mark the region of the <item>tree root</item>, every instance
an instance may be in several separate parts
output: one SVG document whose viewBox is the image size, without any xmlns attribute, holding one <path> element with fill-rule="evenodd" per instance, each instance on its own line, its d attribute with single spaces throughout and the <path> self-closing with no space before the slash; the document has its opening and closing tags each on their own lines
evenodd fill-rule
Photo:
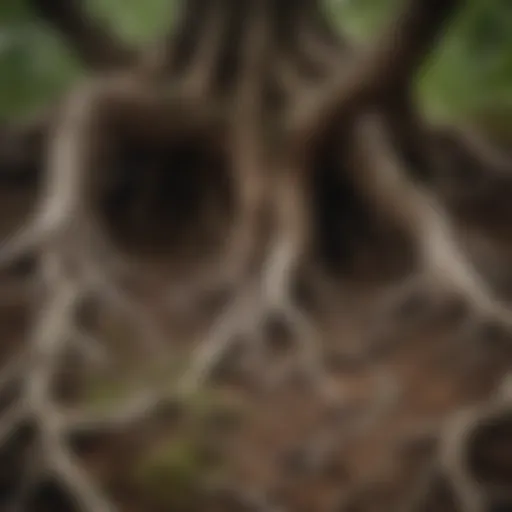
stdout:
<svg viewBox="0 0 512 512">
<path fill-rule="evenodd" d="M 447 16 L 459 2 L 411 0 L 403 16 L 368 54 L 353 54 L 346 69 L 335 70 L 321 83 L 281 60 L 302 40 L 307 59 L 319 61 L 328 41 L 314 30 L 307 31 L 304 11 L 300 38 L 281 23 L 294 2 L 243 2 L 220 0 L 213 2 L 192 2 L 189 15 L 203 13 L 194 26 L 198 41 L 186 41 L 186 34 L 179 33 L 184 48 L 164 48 L 155 67 L 176 71 L 171 83 L 156 83 L 161 76 L 155 69 L 147 71 L 152 76 L 134 76 L 93 80 L 67 98 L 51 136 L 45 189 L 34 221 L 20 231 L 0 253 L 0 268 L 31 252 L 39 256 L 38 278 L 43 288 L 43 298 L 26 351 L 0 374 L 0 392 L 17 386 L 17 400 L 4 411 L 0 425 L 0 444 L 6 444 L 19 427 L 29 425 L 35 432 L 36 474 L 27 474 L 19 493 L 18 506 L 40 479 L 52 475 L 86 512 L 110 512 L 116 509 L 85 474 L 71 451 L 74 436 L 92 436 L 128 429 L 178 408 L 207 381 L 229 354 L 240 336 L 251 365 L 262 364 L 266 349 L 265 326 L 269 319 L 279 316 L 294 334 L 301 366 L 325 404 L 335 409 L 340 402 L 339 392 L 330 385 L 323 359 L 321 338 L 311 319 L 295 302 L 291 287 L 312 239 L 306 185 L 312 155 L 328 132 L 354 132 L 353 161 L 345 170 L 376 212 L 404 228 L 419 250 L 421 276 L 434 295 L 461 296 L 477 314 L 511 327 L 511 314 L 492 295 L 456 245 L 452 227 L 432 196 L 409 180 L 379 122 L 360 115 L 362 109 L 377 107 L 397 84 L 406 84 L 437 36 Z M 122 276 L 138 272 L 132 263 L 121 259 L 102 232 L 95 208 L 105 176 L 102 166 L 118 137 L 164 145 L 196 132 L 211 134 L 229 164 L 239 210 L 233 233 L 226 278 L 235 294 L 191 357 L 191 366 L 172 390 L 152 385 L 116 407 L 100 413 L 86 409 L 63 410 L 54 395 L 57 375 L 69 350 L 77 351 L 93 365 L 107 364 L 109 355 L 101 343 L 77 326 L 78 307 L 90 297 L 123 312 L 142 331 L 144 344 L 163 366 L 172 355 L 153 313 L 122 289 Z M 33 0 L 42 14 L 62 32 L 74 36 L 76 49 L 95 67 L 122 66 L 136 58 L 135 53 L 114 41 L 106 47 L 107 28 L 81 20 L 80 8 Z M 387 378 L 366 413 L 339 430 L 338 417 L 306 446 L 307 457 L 317 465 L 356 431 L 369 429 L 396 401 L 396 390 Z M 470 414 L 449 427 L 441 462 L 468 511 L 483 512 L 482 495 L 461 467 L 467 433 L 479 418 Z M 267 85 L 274 79 L 288 100 L 278 127 L 279 143 L 268 143 L 267 132 L 276 119 L 266 103 Z M 258 217 L 267 207 L 276 222 L 262 267 L 254 272 Z M 363 364 L 375 362 L 375 354 L 367 351 L 360 358 Z M 335 58 L 331 52 L 319 67 L 330 67 Z M 417 289 L 417 282 L 409 281 L 404 287 Z M 38 139 L 45 128 L 33 127 Z M 82 38 L 73 33 L 77 25 Z"/>
<path fill-rule="evenodd" d="M 185 390 L 193 390 L 208 377 L 231 349 L 239 336 L 243 336 L 243 342 L 253 355 L 262 349 L 263 340 L 262 336 L 266 321 L 277 316 L 283 319 L 296 336 L 296 340 L 298 344 L 303 366 L 317 386 L 327 392 L 324 370 L 322 366 L 321 351 L 318 345 L 318 335 L 310 322 L 300 310 L 288 299 L 278 304 L 269 300 L 267 295 L 261 288 L 261 283 L 252 283 L 241 291 L 229 304 L 213 327 L 213 331 L 207 339 L 199 345 L 196 355 L 193 359 L 193 365 L 183 384 Z"/>
<path fill-rule="evenodd" d="M 66 272 L 66 262 L 61 258 L 61 254 L 52 247 L 42 256 L 41 269 L 45 282 L 51 289 L 46 303 L 39 313 L 29 344 L 27 363 L 24 373 L 20 395 L 4 421 L 2 436 L 4 442 L 20 426 L 27 423 L 36 429 L 36 439 L 37 453 L 42 466 L 42 477 L 47 474 L 57 477 L 59 482 L 74 498 L 84 510 L 107 512 L 115 510 L 105 497 L 101 495 L 78 465 L 66 444 L 61 413 L 53 402 L 52 396 L 53 382 L 61 360 L 67 350 L 69 338 L 73 329 L 73 320 L 78 305 L 88 290 L 83 284 L 69 277 Z"/>
<path fill-rule="evenodd" d="M 41 281 L 43 297 L 27 347 L 22 357 L 16 359 L 3 378 L 5 387 L 21 379 L 17 400 L 3 417 L 0 441 L 5 442 L 21 425 L 28 425 L 35 430 L 35 449 L 42 468 L 38 480 L 48 476 L 55 477 L 61 486 L 70 494 L 81 509 L 92 512 L 108 512 L 116 510 L 90 480 L 77 462 L 68 445 L 69 430 L 66 421 L 66 416 L 55 403 L 54 394 L 55 381 L 63 359 L 70 350 L 79 350 L 94 361 L 104 356 L 101 345 L 88 338 L 78 324 L 78 309 L 84 300 L 97 297 L 123 311 L 144 331 L 144 346 L 156 348 L 160 357 L 165 347 L 156 322 L 142 305 L 135 303 L 118 285 L 119 272 L 114 270 L 119 263 L 108 241 L 96 227 L 93 211 L 88 214 L 88 202 L 91 197 L 80 198 L 83 181 L 88 179 L 81 172 L 81 153 L 74 144 L 85 144 L 75 130 L 88 130 L 91 125 L 78 122 L 87 111 L 88 97 L 80 94 L 71 98 L 68 111 L 50 149 L 50 173 L 47 190 L 34 223 L 11 242 L 3 253 L 2 263 L 7 264 L 36 248 L 39 256 L 37 279 Z"/>
<path fill-rule="evenodd" d="M 291 299 L 291 282 L 299 250 L 287 237 L 273 245 L 268 263 L 262 267 L 263 279 L 249 279 L 240 289 L 214 327 L 212 333 L 192 355 L 192 366 L 172 392 L 153 387 L 104 414 L 83 410 L 65 412 L 53 402 L 53 388 L 62 360 L 69 350 L 79 350 L 94 362 L 105 356 L 102 345 L 78 328 L 76 317 L 80 303 L 93 296 L 121 310 L 142 329 L 145 341 L 159 341 L 157 355 L 163 363 L 169 354 L 157 329 L 158 324 L 146 314 L 143 305 L 134 303 L 111 276 L 116 258 L 109 254 L 109 246 L 98 244 L 102 239 L 89 222 L 77 215 L 64 221 L 60 216 L 75 211 L 75 207 L 55 209 L 55 202 L 47 202 L 43 215 L 50 210 L 55 213 L 53 229 L 35 241 L 40 258 L 38 277 L 42 282 L 45 299 L 37 317 L 28 347 L 21 358 L 16 358 L 3 377 L 5 388 L 21 379 L 21 386 L 16 402 L 3 416 L 0 432 L 0 444 L 4 445 L 20 426 L 28 424 L 36 430 L 35 449 L 43 470 L 36 480 L 46 475 L 53 475 L 62 487 L 73 496 L 80 507 L 87 511 L 104 512 L 115 510 L 114 506 L 99 492 L 80 467 L 69 446 L 69 440 L 77 436 L 94 436 L 133 427 L 179 405 L 201 387 L 232 347 L 233 337 L 239 334 L 246 334 L 249 351 L 259 351 L 263 342 L 261 335 L 268 317 L 277 314 L 283 317 L 296 336 L 302 363 L 325 400 L 333 400 L 335 394 L 327 386 L 317 334 L 310 322 Z M 20 250 L 9 252 L 9 259 L 26 254 Z M 33 245 L 25 244 L 22 249 L 27 250 Z M 84 237 L 78 241 L 75 233 Z M 66 197 L 58 196 L 65 203 Z"/>
<path fill-rule="evenodd" d="M 455 231 L 451 225 L 449 216 L 443 210 L 440 204 L 426 191 L 408 180 L 399 161 L 386 140 L 378 118 L 367 117 L 360 125 L 357 139 L 360 144 L 356 158 L 361 171 L 356 177 L 366 198 L 370 200 L 376 211 L 388 217 L 403 228 L 413 240 L 419 256 L 419 273 L 409 277 L 385 298 L 392 303 L 392 307 L 410 300 L 413 295 L 418 293 L 418 284 L 426 289 L 426 295 L 434 298 L 434 303 L 453 298 L 460 299 L 468 305 L 471 314 L 483 319 L 495 322 L 508 331 L 512 330 L 512 314 L 507 306 L 501 303 L 493 294 L 487 284 L 474 268 L 457 244 Z"/>
<path fill-rule="evenodd" d="M 166 347 L 154 318 L 149 317 L 142 306 L 126 295 L 105 276 L 91 258 L 90 253 L 68 233 L 59 232 L 54 238 L 41 245 L 40 276 L 43 280 L 46 298 L 38 313 L 27 348 L 6 366 L 1 376 L 1 393 L 17 384 L 18 395 L 13 404 L 3 413 L 0 425 L 0 445 L 5 445 L 20 426 L 27 425 L 35 429 L 35 453 L 42 466 L 39 474 L 30 476 L 32 488 L 47 476 L 55 477 L 63 489 L 71 495 L 81 509 L 93 512 L 108 512 L 117 510 L 96 488 L 83 471 L 71 451 L 69 440 L 78 433 L 83 420 L 77 424 L 72 415 L 66 413 L 56 404 L 52 395 L 56 377 L 63 359 L 70 350 L 77 351 L 93 365 L 108 364 L 108 354 L 102 344 L 80 328 L 77 319 L 78 308 L 85 299 L 96 297 L 122 310 L 143 332 L 144 345 L 157 350 L 157 358 L 162 358 L 162 352 Z"/>
<path fill-rule="evenodd" d="M 512 411 L 510 398 L 509 379 L 505 379 L 497 394 L 490 402 L 462 410 L 451 417 L 442 431 L 440 453 L 440 465 L 444 475 L 448 480 L 461 507 L 470 512 L 482 512 L 495 503 L 506 503 L 510 506 L 512 495 L 510 491 L 510 473 L 505 472 L 505 482 L 502 475 L 498 475 L 498 480 L 494 475 L 490 479 L 484 478 L 475 471 L 481 470 L 481 466 L 474 466 L 482 463 L 475 452 L 479 452 L 488 458 L 487 463 L 498 465 L 490 469 L 499 472 L 500 468 L 500 455 L 502 450 L 506 451 L 509 444 L 510 426 Z M 493 430 L 499 431 L 501 427 L 501 439 L 494 437 Z M 503 440 L 503 425 L 507 433 Z M 506 446 L 496 445 L 501 440 Z M 486 447 L 485 443 L 490 443 L 490 447 Z M 501 459 L 507 456 L 505 452 Z M 506 466 L 510 468 L 509 461 Z"/>
</svg>

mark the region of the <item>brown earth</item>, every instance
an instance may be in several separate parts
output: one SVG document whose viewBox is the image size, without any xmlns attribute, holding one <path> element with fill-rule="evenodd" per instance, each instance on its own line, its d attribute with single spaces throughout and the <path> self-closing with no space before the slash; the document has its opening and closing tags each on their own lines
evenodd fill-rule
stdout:
<svg viewBox="0 0 512 512">
<path fill-rule="evenodd" d="M 108 436 L 78 448 L 95 477 L 115 498 L 124 511 L 188 511 L 287 510 L 295 512 L 410 511 L 458 511 L 450 479 L 445 477 L 437 455 L 445 420 L 464 407 L 490 403 L 509 369 L 512 356 L 510 338 L 474 321 L 464 323 L 464 312 L 455 304 L 418 299 L 416 321 L 414 299 L 399 310 L 396 324 L 378 329 L 374 308 L 383 285 L 364 278 L 364 268 L 340 281 L 321 308 L 326 362 L 343 404 L 327 410 L 300 376 L 266 389 L 247 374 L 221 375 L 216 385 L 199 400 L 203 403 L 196 413 L 156 422 L 139 429 Z M 21 267 L 2 278 L 1 297 L 2 357 L 22 343 L 27 323 L 27 293 L 21 284 L 28 270 Z M 487 264 L 481 267 L 503 290 L 510 256 L 510 242 L 504 234 L 474 222 L 466 215 L 460 232 L 472 241 L 472 252 Z M 498 433 L 491 438 L 500 441 L 499 448 L 485 448 L 475 465 L 481 481 L 502 479 L 510 486 L 510 431 L 504 423 L 501 442 Z M 28 213 L 35 197 L 24 189 L 2 189 L 1 236 L 6 237 Z M 165 314 L 171 340 L 178 348 L 186 346 L 207 327 L 211 313 L 184 318 L 178 331 L 170 313 Z M 49 485 L 35 496 L 36 510 L 70 510 Z M 261 374 L 285 374 L 278 364 L 287 346 L 277 343 Z M 358 362 L 357 353 L 368 353 L 368 328 L 376 330 L 375 349 L 381 352 L 375 363 Z M 2 464 L 2 502 L 15 476 L 16 456 L 11 464 Z M 378 249 L 367 264 L 383 271 Z M 496 225 L 496 219 L 487 209 L 488 225 Z M 218 486 L 205 485 L 205 477 L 213 477 Z M 509 510 L 498 506 L 486 510 Z M 257 503 L 266 496 L 270 503 Z M 151 459 L 153 451 L 161 454 Z M 498 217 L 504 221 L 503 210 Z"/>
</svg>

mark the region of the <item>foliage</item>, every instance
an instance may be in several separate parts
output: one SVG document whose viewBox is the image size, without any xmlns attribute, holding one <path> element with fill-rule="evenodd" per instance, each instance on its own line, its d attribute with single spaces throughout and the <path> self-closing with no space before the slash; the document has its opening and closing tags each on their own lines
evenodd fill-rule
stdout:
<svg viewBox="0 0 512 512">
<path fill-rule="evenodd" d="M 0 117 L 24 114 L 59 97 L 83 71 L 79 62 L 55 33 L 40 21 L 29 8 L 25 0 L 3 0 L 0 4 Z M 88 5 L 92 13 L 111 22 L 113 29 L 128 40 L 137 43 L 144 43 L 168 27 L 168 19 L 172 19 L 172 8 L 170 15 L 162 16 L 168 9 L 169 0 L 152 0 L 144 2 L 137 0 L 88 0 Z M 172 2 L 170 7 L 176 7 L 177 2 Z"/>
<path fill-rule="evenodd" d="M 8 0 L 0 5 L 0 115 L 23 114 L 59 95 L 69 82 L 80 70 L 54 33 L 41 24 L 32 14 L 23 1 L 17 0 Z"/>
<path fill-rule="evenodd" d="M 512 120 L 512 3 L 507 0 L 466 0 L 466 5 L 448 29 L 445 39 L 425 67 L 419 79 L 418 91 L 429 115 L 446 118 L 479 116 L 482 112 L 506 110 Z M 372 34 L 390 18 L 400 4 L 400 0 L 331 0 L 330 8 L 336 21 L 356 37 L 364 39 Z"/>
<path fill-rule="evenodd" d="M 512 3 L 507 0 L 467 0 L 466 5 L 450 28 L 443 43 L 425 68 L 418 82 L 418 92 L 428 114 L 435 117 L 454 118 L 482 116 L 482 112 L 509 112 L 512 119 Z M 27 6 L 25 0 L 3 0 L 0 5 L 0 117 L 13 116 L 29 112 L 59 96 L 82 71 L 81 67 L 55 34 L 38 20 Z M 179 1 L 159 0 L 87 0 L 91 12 L 108 20 L 119 34 L 133 42 L 145 42 L 164 31 L 170 24 Z M 329 0 L 327 6 L 336 24 L 357 38 L 364 39 L 373 34 L 389 19 L 400 5 L 400 0 Z"/>
</svg>

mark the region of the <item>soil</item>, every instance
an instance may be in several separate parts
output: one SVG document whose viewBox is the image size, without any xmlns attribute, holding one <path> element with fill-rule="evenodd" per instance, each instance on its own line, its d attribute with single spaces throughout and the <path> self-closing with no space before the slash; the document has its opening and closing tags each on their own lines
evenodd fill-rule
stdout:
<svg viewBox="0 0 512 512">
<path fill-rule="evenodd" d="M 114 497 L 121 510 L 128 512 L 283 510 L 295 512 L 459 511 L 451 484 L 440 472 L 436 457 L 442 422 L 460 408 L 488 402 L 509 370 L 512 359 L 511 344 L 491 327 L 465 317 L 462 309 L 444 302 L 427 308 L 428 314 L 413 321 L 414 302 L 398 311 L 396 325 L 379 327 L 371 314 L 383 289 L 383 283 L 365 279 L 364 270 L 333 283 L 333 290 L 320 318 L 326 363 L 342 404 L 333 409 L 326 408 L 300 375 L 279 386 L 266 388 L 246 374 L 220 374 L 203 399 L 212 409 L 204 414 L 191 414 L 152 423 L 132 431 L 109 436 L 77 448 L 95 479 Z M 506 293 L 512 243 L 504 230 L 490 229 L 500 218 L 504 224 L 504 211 L 489 215 L 485 224 L 475 212 L 479 207 L 475 202 L 473 210 L 467 206 L 457 208 L 462 236 L 480 267 L 501 294 Z M 30 276 L 30 261 L 1 276 L 0 305 L 1 358 L 5 359 L 21 345 L 29 323 L 29 293 L 24 284 Z M 170 342 L 176 345 L 177 354 L 205 332 L 213 313 L 207 311 L 188 318 L 178 313 L 173 317 L 155 300 L 152 308 L 166 320 Z M 13 232 L 34 206 L 35 196 L 26 187 L 0 189 L 0 237 Z M 34 496 L 34 510 L 72 510 L 49 482 Z M 20 457 L 19 450 L 10 463 L 1 463 L 0 496 L 4 505 L 10 495 Z M 497 455 L 503 455 L 501 475 L 510 486 L 510 440 L 505 427 Z M 264 374 L 285 375 L 279 364 L 287 347 L 273 344 L 274 355 L 265 363 Z M 357 352 L 381 351 L 374 364 L 357 363 Z M 188 276 L 193 274 L 193 259 L 182 260 L 175 275 Z M 366 266 L 369 272 L 381 262 L 376 251 Z M 153 277 L 159 276 L 153 261 Z M 215 407 L 220 396 L 224 406 Z M 376 337 L 368 338 L 369 329 Z"/>
</svg>

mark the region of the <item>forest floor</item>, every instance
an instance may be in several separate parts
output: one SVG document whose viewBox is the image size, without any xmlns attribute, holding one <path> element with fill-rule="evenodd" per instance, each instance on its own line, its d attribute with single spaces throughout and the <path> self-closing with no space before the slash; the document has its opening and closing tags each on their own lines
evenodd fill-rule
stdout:
<svg viewBox="0 0 512 512">
<path fill-rule="evenodd" d="M 406 510 L 457 511 L 448 487 L 440 481 L 434 462 L 439 429 L 446 417 L 458 409 L 487 401 L 511 366 L 512 350 L 500 337 L 461 320 L 462 311 L 443 303 L 417 322 L 407 320 L 412 311 L 403 311 L 396 328 L 386 334 L 393 342 L 374 365 L 357 364 L 357 352 L 362 350 L 370 317 L 383 286 L 357 280 L 343 282 L 328 300 L 330 312 L 322 316 L 321 325 L 329 377 L 343 399 L 344 407 L 326 412 L 313 390 L 297 377 L 282 385 L 265 387 L 251 381 L 250 376 L 225 375 L 201 394 L 191 414 L 155 422 L 128 432 L 109 435 L 92 446 L 79 447 L 86 465 L 122 509 L 131 512 L 274 510 L 297 512 L 377 512 Z M 28 324 L 27 294 L 21 289 L 22 274 L 0 277 L 0 310 L 1 356 L 5 358 L 22 343 Z M 488 276 L 505 289 L 506 274 L 512 260 L 512 241 L 496 229 L 493 233 L 472 221 L 460 229 L 465 240 L 480 232 L 487 246 L 475 259 L 485 260 Z M 0 240 L 13 231 L 30 210 L 35 196 L 13 190 L 1 191 Z M 179 329 L 171 316 L 167 315 L 169 341 L 176 344 L 176 354 L 206 331 L 212 314 L 188 319 L 178 313 L 182 320 Z M 275 355 L 264 374 L 284 376 L 286 345 L 275 344 Z M 39 495 L 37 510 L 60 510 L 49 489 Z M 0 493 L 5 498 L 14 466 L 2 464 Z M 92 399 L 108 405 L 117 393 L 101 386 Z M 141 355 L 136 353 L 131 363 L 139 364 Z M 236 487 L 236 492 L 225 489 L 224 484 Z M 179 273 L 188 276 L 183 268 Z"/>
</svg>

